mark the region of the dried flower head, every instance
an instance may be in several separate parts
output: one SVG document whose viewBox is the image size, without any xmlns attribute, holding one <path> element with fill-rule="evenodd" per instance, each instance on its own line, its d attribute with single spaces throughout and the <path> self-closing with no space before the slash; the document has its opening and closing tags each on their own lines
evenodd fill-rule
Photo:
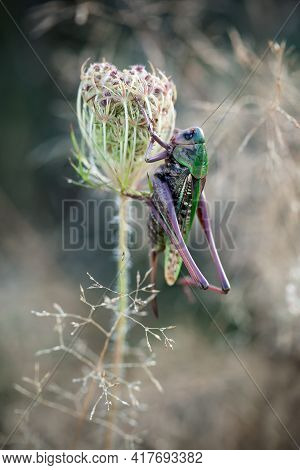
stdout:
<svg viewBox="0 0 300 470">
<path fill-rule="evenodd" d="M 81 81 L 78 93 L 77 108 L 78 120 L 83 140 L 80 148 L 73 135 L 74 148 L 77 161 L 76 169 L 79 173 L 84 183 L 96 187 L 106 186 L 119 192 L 129 189 L 137 189 L 138 184 L 144 177 L 146 173 L 144 157 L 149 141 L 149 135 L 145 118 L 141 110 L 141 106 L 145 109 L 153 124 L 153 128 L 163 139 L 168 140 L 173 132 L 175 117 L 174 103 L 176 98 L 176 90 L 174 84 L 160 70 L 152 69 L 150 74 L 143 65 L 135 65 L 121 71 L 112 64 L 105 62 L 91 64 L 87 67 L 83 64 L 81 72 Z"/>
</svg>

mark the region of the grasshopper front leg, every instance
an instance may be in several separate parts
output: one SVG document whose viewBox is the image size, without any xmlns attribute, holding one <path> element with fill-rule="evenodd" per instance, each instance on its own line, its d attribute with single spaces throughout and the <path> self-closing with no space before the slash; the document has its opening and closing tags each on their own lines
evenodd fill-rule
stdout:
<svg viewBox="0 0 300 470">
<path fill-rule="evenodd" d="M 145 159 L 146 163 L 151 163 L 167 159 L 169 156 L 170 155 L 168 151 L 166 150 L 164 150 L 155 155 L 151 157 L 149 157 L 151 150 L 149 152 L 148 149 L 145 155 Z"/>
<path fill-rule="evenodd" d="M 170 153 L 168 150 L 164 150 L 155 155 L 151 157 L 150 156 L 154 143 L 155 142 L 153 138 L 151 138 L 145 154 L 145 159 L 146 163 L 151 163 L 166 159 L 167 158 L 169 157 Z"/>
</svg>

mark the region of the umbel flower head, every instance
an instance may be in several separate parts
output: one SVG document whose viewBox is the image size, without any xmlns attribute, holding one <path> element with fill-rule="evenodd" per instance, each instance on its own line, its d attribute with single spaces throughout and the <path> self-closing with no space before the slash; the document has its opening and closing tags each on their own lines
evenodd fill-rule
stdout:
<svg viewBox="0 0 300 470">
<path fill-rule="evenodd" d="M 147 173 L 144 157 L 150 138 L 142 106 L 152 122 L 154 130 L 165 140 L 169 139 L 174 129 L 175 115 L 174 104 L 176 97 L 176 90 L 173 82 L 164 75 L 160 70 L 152 68 L 150 73 L 143 65 L 134 65 L 121 71 L 111 64 L 106 62 L 83 64 L 81 71 L 81 82 L 79 87 L 77 103 L 77 112 L 82 141 L 79 146 L 73 134 L 74 153 L 77 160 L 74 166 L 84 184 L 97 188 L 106 187 L 119 192 L 137 189 Z M 153 152 L 160 150 L 155 145 Z"/>
</svg>

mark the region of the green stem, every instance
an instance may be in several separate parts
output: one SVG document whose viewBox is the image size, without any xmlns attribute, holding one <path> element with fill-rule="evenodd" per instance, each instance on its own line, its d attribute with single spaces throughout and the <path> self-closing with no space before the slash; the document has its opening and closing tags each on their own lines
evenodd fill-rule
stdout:
<svg viewBox="0 0 300 470">
<path fill-rule="evenodd" d="M 120 296 L 118 308 L 119 321 L 115 333 L 115 338 L 113 358 L 113 365 L 114 363 L 113 374 L 117 377 L 122 377 L 124 370 L 121 366 L 123 362 L 124 352 L 126 343 L 127 321 L 125 314 L 127 313 L 128 303 L 128 299 L 127 295 L 128 289 L 128 268 L 129 264 L 128 237 L 128 226 L 127 222 L 128 218 L 128 213 L 130 201 L 126 196 L 120 195 L 118 202 L 119 202 L 118 214 L 119 222 L 118 253 L 118 292 Z M 116 435 L 113 431 L 112 428 L 117 425 L 118 406 L 119 406 L 118 402 L 114 401 L 108 416 L 109 423 L 111 424 L 111 429 L 108 429 L 105 438 L 105 449 L 112 449 L 116 448 Z"/>
</svg>

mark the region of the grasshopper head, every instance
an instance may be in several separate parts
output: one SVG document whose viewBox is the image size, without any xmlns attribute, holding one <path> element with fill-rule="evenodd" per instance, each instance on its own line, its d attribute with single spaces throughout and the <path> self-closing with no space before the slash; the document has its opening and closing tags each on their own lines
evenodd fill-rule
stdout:
<svg viewBox="0 0 300 470">
<path fill-rule="evenodd" d="M 184 130 L 176 129 L 174 130 L 174 134 L 171 140 L 172 144 L 179 145 L 185 145 L 204 144 L 205 142 L 204 135 L 202 129 L 198 127 L 193 127 Z"/>
<path fill-rule="evenodd" d="M 188 168 L 193 176 L 198 179 L 206 177 L 208 169 L 208 158 L 206 148 L 204 135 L 202 129 L 198 127 L 194 127 L 183 130 L 175 129 L 171 142 L 174 145 L 173 156 L 178 163 Z"/>
</svg>

